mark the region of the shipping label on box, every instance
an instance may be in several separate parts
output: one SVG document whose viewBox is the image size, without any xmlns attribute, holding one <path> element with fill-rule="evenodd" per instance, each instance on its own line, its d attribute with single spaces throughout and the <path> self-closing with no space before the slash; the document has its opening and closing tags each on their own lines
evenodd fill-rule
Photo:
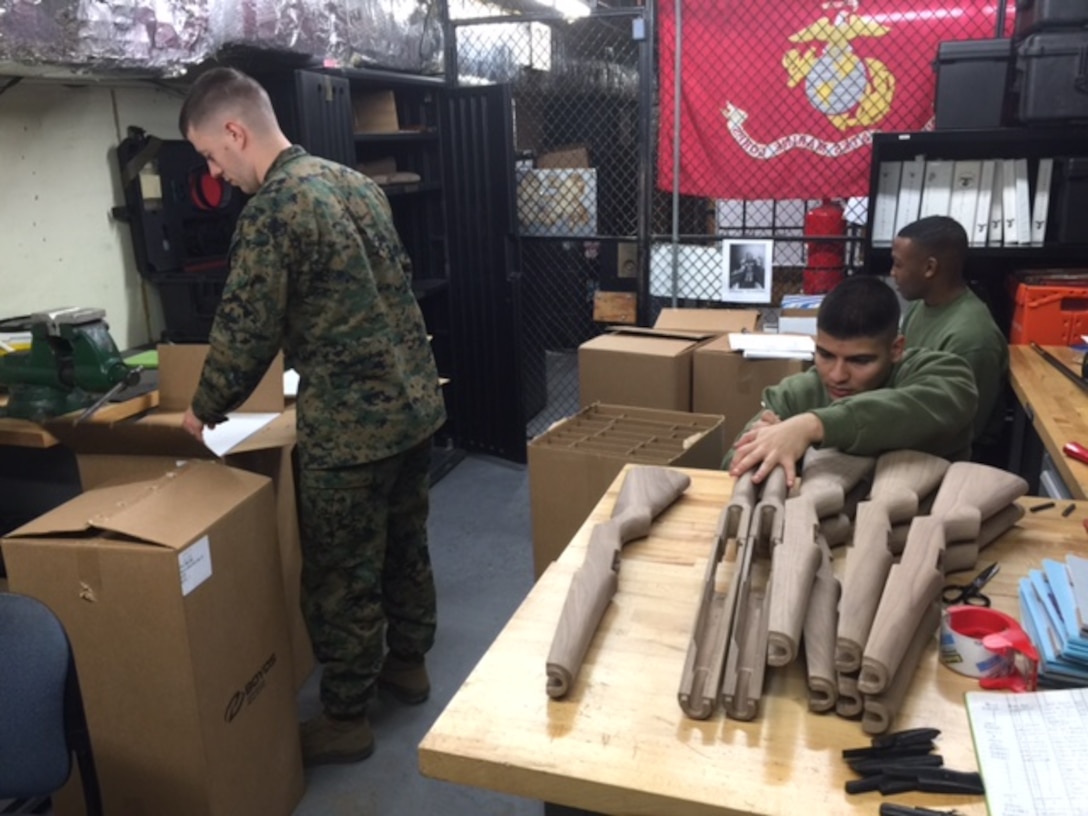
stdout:
<svg viewBox="0 0 1088 816">
<path fill-rule="evenodd" d="M 517 171 L 517 202 L 520 231 L 524 235 L 592 236 L 597 234 L 597 177 L 595 168 L 582 169 L 522 169 Z"/>
</svg>

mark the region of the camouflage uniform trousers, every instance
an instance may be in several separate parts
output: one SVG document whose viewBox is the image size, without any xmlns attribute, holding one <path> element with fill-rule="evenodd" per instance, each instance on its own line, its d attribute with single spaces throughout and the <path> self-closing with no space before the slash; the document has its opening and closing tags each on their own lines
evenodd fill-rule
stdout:
<svg viewBox="0 0 1088 816">
<path fill-rule="evenodd" d="M 326 713 L 345 719 L 362 716 L 375 693 L 375 681 L 382 664 L 385 641 L 393 654 L 406 659 L 421 658 L 433 645 L 436 622 L 436 596 L 427 540 L 431 439 L 424 442 L 392 457 L 361 465 L 330 469 L 301 469 L 299 476 L 299 510 L 303 557 L 303 608 L 318 660 L 324 665 L 320 694 Z"/>
</svg>

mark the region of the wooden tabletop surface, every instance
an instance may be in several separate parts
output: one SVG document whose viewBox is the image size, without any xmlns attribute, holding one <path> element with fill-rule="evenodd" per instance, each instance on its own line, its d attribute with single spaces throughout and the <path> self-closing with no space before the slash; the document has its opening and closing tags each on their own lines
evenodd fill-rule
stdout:
<svg viewBox="0 0 1088 816">
<path fill-rule="evenodd" d="M 606 814 L 677 816 L 712 814 L 821 814 L 875 814 L 882 799 L 878 792 L 847 797 L 842 787 L 853 775 L 841 759 L 840 749 L 869 744 L 858 722 L 808 712 L 802 665 L 769 670 L 760 717 L 749 723 L 727 720 L 720 711 L 704 723 L 685 718 L 677 703 L 677 691 L 717 516 L 729 495 L 733 480 L 724 472 L 691 470 L 692 483 L 683 497 L 658 519 L 650 536 L 624 548 L 618 591 L 603 618 L 568 700 L 553 701 L 545 693 L 545 660 L 572 574 L 583 561 L 590 526 L 609 517 L 622 473 L 561 557 L 546 571 L 420 744 L 420 770 L 431 777 Z M 1080 522 L 1088 513 L 1088 502 L 1063 519 L 1061 503 L 1048 511 L 1026 514 L 1022 522 L 984 553 L 980 566 L 999 559 L 1003 567 L 986 589 L 996 608 L 1017 616 L 1017 580 L 1045 557 L 1060 558 L 1070 551 L 1088 555 L 1088 538 Z M 938 664 L 935 641 L 927 650 L 894 729 L 929 726 L 942 729 L 938 750 L 949 769 L 978 770 L 962 695 L 978 685 Z M 983 797 L 911 793 L 888 797 L 890 801 L 984 815 Z"/>
<path fill-rule="evenodd" d="M 1074 497 L 1082 500 L 1088 498 L 1088 465 L 1069 458 L 1062 453 L 1062 448 L 1067 442 L 1076 441 L 1088 447 L 1088 395 L 1054 369 L 1037 351 L 1026 345 L 1011 345 L 1010 349 L 1010 383 L 1018 399 L 1032 417 L 1033 425 L 1066 485 Z M 1079 375 L 1082 353 L 1067 347 L 1058 346 L 1045 349 Z"/>
<path fill-rule="evenodd" d="M 59 440 L 41 425 L 28 420 L 5 417 L 0 417 L 0 445 L 6 445 L 31 448 L 49 448 L 59 444 Z M 106 404 L 92 415 L 86 422 L 113 422 L 128 418 L 155 408 L 159 403 L 159 393 L 157 389 L 121 402 Z M 1 400 L 6 403 L 6 396 Z"/>
</svg>

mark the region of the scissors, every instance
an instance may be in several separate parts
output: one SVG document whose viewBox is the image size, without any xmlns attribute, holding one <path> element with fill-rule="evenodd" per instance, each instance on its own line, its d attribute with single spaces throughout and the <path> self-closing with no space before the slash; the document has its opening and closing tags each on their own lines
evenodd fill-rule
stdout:
<svg viewBox="0 0 1088 816">
<path fill-rule="evenodd" d="M 999 564 L 995 562 L 984 569 L 969 583 L 965 585 L 950 584 L 943 588 L 941 597 L 944 604 L 949 605 L 965 604 L 975 606 L 989 607 L 991 603 L 990 598 L 981 592 L 982 588 L 999 572 Z"/>
</svg>

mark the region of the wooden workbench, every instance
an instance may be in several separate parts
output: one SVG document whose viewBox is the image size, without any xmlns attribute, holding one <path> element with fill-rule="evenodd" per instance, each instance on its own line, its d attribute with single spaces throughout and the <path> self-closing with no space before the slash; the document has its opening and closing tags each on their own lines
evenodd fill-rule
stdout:
<svg viewBox="0 0 1088 816">
<path fill-rule="evenodd" d="M 1037 352 L 1027 345 L 1011 345 L 1010 350 L 1010 383 L 1017 398 L 1073 497 L 1080 500 L 1088 498 L 1088 466 L 1064 455 L 1061 448 L 1071 440 L 1088 446 L 1088 395 L 1060 374 Z M 1055 357 L 1068 365 L 1079 376 L 1081 354 L 1067 347 L 1045 347 Z"/>
<path fill-rule="evenodd" d="M 5 417 L 0 417 L 0 445 L 5 445 L 32 448 L 49 448 L 59 444 L 58 440 L 41 425 L 28 420 Z M 93 414 L 87 421 L 106 423 L 119 421 L 149 411 L 159 405 L 159 393 L 157 389 L 124 401 L 105 405 Z M 6 402 L 6 397 L 0 396 L 0 405 Z"/>
<path fill-rule="evenodd" d="M 545 693 L 545 660 L 571 577 L 584 558 L 590 524 L 609 517 L 622 473 L 562 556 L 547 570 L 420 744 L 420 766 L 424 775 L 605 814 L 680 816 L 739 814 L 874 814 L 882 798 L 877 792 L 847 797 L 842 785 L 853 776 L 840 757 L 841 748 L 869 744 L 858 722 L 808 712 L 802 666 L 770 669 L 760 717 L 749 724 L 726 719 L 720 711 L 705 723 L 686 719 L 677 703 L 677 691 L 717 516 L 731 491 L 732 479 L 720 471 L 687 471 L 693 478 L 687 493 L 656 522 L 651 536 L 624 548 L 618 591 L 599 628 L 569 699 L 553 702 Z M 1017 580 L 1044 557 L 1058 558 L 1071 551 L 1088 554 L 1088 539 L 1080 522 L 1088 512 L 1088 503 L 1063 519 L 1060 506 L 1026 518 L 985 552 L 983 564 L 999 559 L 1003 568 L 986 589 L 996 607 L 1015 615 Z M 894 729 L 933 725 L 942 729 L 938 750 L 952 770 L 977 770 L 962 694 L 979 686 L 938 664 L 935 640 L 925 657 Z M 957 807 L 963 814 L 985 814 L 983 798 L 913 793 L 889 797 L 890 801 L 933 807 Z"/>
</svg>

